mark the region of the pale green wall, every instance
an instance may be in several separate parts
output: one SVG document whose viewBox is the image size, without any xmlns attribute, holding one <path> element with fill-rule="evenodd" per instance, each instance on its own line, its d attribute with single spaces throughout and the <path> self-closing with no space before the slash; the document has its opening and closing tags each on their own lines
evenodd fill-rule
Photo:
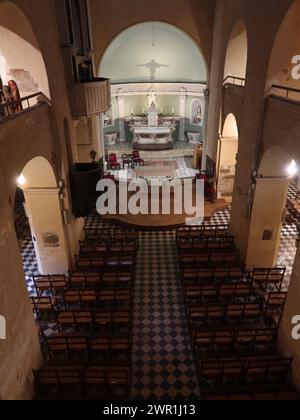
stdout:
<svg viewBox="0 0 300 420">
<path fill-rule="evenodd" d="M 124 102 L 125 110 L 125 114 L 126 116 L 130 116 L 133 108 L 134 115 L 141 115 L 143 112 L 143 108 L 145 112 L 147 112 L 148 106 L 148 100 L 147 96 L 135 95 L 137 96 L 128 96 L 126 97 Z"/>
<path fill-rule="evenodd" d="M 207 82 L 206 66 L 202 55 L 198 47 L 189 36 L 174 26 L 159 22 L 148 22 L 133 26 L 123 32 L 110 44 L 103 57 L 99 71 L 99 76 L 110 78 L 112 83 L 149 82 L 153 81 L 160 82 Z M 151 60 L 155 60 L 155 62 L 167 66 L 157 69 L 154 80 L 151 76 L 150 70 L 139 65 L 151 62 Z"/>
<path fill-rule="evenodd" d="M 148 100 L 146 96 L 138 95 L 128 96 L 124 98 L 125 113 L 126 117 L 130 117 L 133 108 L 135 115 L 141 115 L 144 108 L 146 112 L 148 108 Z M 179 96 L 169 95 L 162 95 L 156 97 L 156 103 L 158 111 L 162 109 L 164 114 L 171 115 L 172 107 L 176 116 L 179 116 Z M 192 124 L 190 119 L 191 109 L 191 104 L 195 99 L 199 100 L 202 106 L 202 114 L 203 122 L 204 124 L 205 112 L 204 114 L 205 106 L 205 99 L 202 97 L 187 97 L 185 113 L 185 131 L 192 131 L 201 133 L 203 136 L 203 126 L 199 126 Z M 104 133 L 119 132 L 119 125 L 118 104 L 116 98 L 112 98 L 113 113 L 115 121 L 113 126 L 104 129 Z M 128 127 L 126 127 L 126 136 L 127 140 L 131 140 L 132 136 L 129 131 Z M 174 136 L 174 141 L 178 140 L 179 130 L 177 126 L 177 130 Z"/>
<path fill-rule="evenodd" d="M 159 111 L 160 113 L 162 108 L 163 114 L 171 115 L 172 111 L 173 108 L 174 110 L 175 115 L 179 115 L 179 97 L 177 96 L 170 96 L 165 95 L 161 96 L 157 96 L 156 103 L 158 111 Z"/>
</svg>

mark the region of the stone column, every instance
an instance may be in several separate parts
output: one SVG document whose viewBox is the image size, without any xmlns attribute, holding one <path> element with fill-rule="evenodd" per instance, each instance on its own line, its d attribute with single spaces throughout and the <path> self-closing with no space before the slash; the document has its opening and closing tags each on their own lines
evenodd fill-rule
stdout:
<svg viewBox="0 0 300 420">
<path fill-rule="evenodd" d="M 226 54 L 226 45 L 224 49 L 224 25 L 224 14 L 226 14 L 223 1 L 218 1 L 216 8 L 214 29 L 213 38 L 213 43 L 210 78 L 209 83 L 210 97 L 208 109 L 207 124 L 207 141 L 205 147 L 205 156 L 207 155 L 216 162 L 217 158 L 218 141 L 220 126 L 220 116 L 222 103 L 223 93 L 224 66 Z"/>
<path fill-rule="evenodd" d="M 120 142 L 124 142 L 126 141 L 125 126 L 125 110 L 124 97 L 118 97 L 117 100 L 118 100 L 119 114 L 119 124 L 120 138 Z"/>
<path fill-rule="evenodd" d="M 93 148 L 97 153 L 99 159 L 103 157 L 105 152 L 104 135 L 102 119 L 102 114 L 100 115 L 95 115 L 91 117 L 91 124 L 92 134 Z"/>
<path fill-rule="evenodd" d="M 179 114 L 180 118 L 179 135 L 179 141 L 184 141 L 185 139 L 185 126 L 186 108 L 186 100 L 187 96 L 186 94 L 184 95 L 180 95 L 179 98 L 180 103 L 179 104 Z"/>
<path fill-rule="evenodd" d="M 204 91 L 205 103 L 204 115 L 203 130 L 203 146 L 202 165 L 202 170 L 206 170 L 206 160 L 208 145 L 208 141 L 209 141 L 207 133 L 208 123 L 208 114 L 209 106 L 210 92 L 209 88 Z"/>
<path fill-rule="evenodd" d="M 4 179 L 2 175 L 2 171 L 0 166 L 0 268 L 0 315 L 5 322 L 1 335 L 4 340 L 0 339 L 0 400 L 9 400 L 32 399 L 34 396 L 32 370 L 40 367 L 42 360 L 39 341 L 25 280 L 21 257 L 14 227 L 13 214 L 6 188 L 11 182 Z"/>
<path fill-rule="evenodd" d="M 290 179 L 284 178 L 263 178 L 257 180 L 255 195 L 251 214 L 246 265 L 249 270 L 255 267 L 272 267 L 276 265 L 277 261 L 277 257 L 280 241 L 280 236 Z"/>
<path fill-rule="evenodd" d="M 65 237 L 64 226 L 62 216 L 60 199 L 59 194 L 59 189 L 55 188 L 44 189 L 44 188 L 25 189 L 24 191 L 27 213 L 29 221 L 40 274 L 62 274 L 67 273 L 69 266 L 68 255 Z"/>
</svg>

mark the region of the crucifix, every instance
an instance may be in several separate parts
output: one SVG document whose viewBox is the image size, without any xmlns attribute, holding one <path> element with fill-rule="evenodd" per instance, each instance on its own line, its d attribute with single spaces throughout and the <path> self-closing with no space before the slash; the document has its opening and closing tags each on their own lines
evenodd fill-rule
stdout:
<svg viewBox="0 0 300 420">
<path fill-rule="evenodd" d="M 145 68 L 150 70 L 150 76 L 151 80 L 155 80 L 155 77 L 158 69 L 162 67 L 171 67 L 168 65 L 161 64 L 155 61 L 155 59 L 153 59 L 149 62 L 144 64 L 136 65 L 139 67 L 145 67 Z"/>
</svg>

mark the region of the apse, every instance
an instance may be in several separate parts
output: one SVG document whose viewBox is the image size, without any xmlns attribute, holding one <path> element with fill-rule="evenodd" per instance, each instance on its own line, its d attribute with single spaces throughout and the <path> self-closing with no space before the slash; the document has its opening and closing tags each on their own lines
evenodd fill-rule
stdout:
<svg viewBox="0 0 300 420">
<path fill-rule="evenodd" d="M 199 47 L 190 36 L 175 26 L 166 23 L 155 21 L 150 21 L 132 26 L 122 32 L 113 40 L 104 53 L 99 69 L 99 76 L 109 78 L 111 82 L 112 107 L 106 114 L 103 121 L 105 142 L 107 146 L 112 146 L 116 143 L 126 143 L 141 148 L 139 137 L 156 135 L 155 144 L 147 145 L 157 151 L 157 143 L 163 143 L 158 146 L 164 150 L 176 147 L 175 143 L 202 143 L 205 139 L 204 125 L 206 110 L 205 93 L 207 86 L 207 65 Z M 152 101 L 157 115 L 154 133 L 137 126 L 149 126 L 149 112 Z M 165 134 L 165 140 L 160 139 Z"/>
<path fill-rule="evenodd" d="M 103 77 L 110 78 L 112 83 L 168 82 L 185 82 L 204 83 L 207 79 L 206 64 L 199 48 L 193 40 L 185 33 L 174 26 L 160 22 L 147 22 L 130 27 L 115 38 L 105 52 L 100 65 L 99 74 Z"/>
</svg>

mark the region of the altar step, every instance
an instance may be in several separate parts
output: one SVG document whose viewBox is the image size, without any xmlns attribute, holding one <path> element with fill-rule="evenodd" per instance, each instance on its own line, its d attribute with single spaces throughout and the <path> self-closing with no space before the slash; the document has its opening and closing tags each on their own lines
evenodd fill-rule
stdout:
<svg viewBox="0 0 300 420">
<path fill-rule="evenodd" d="M 156 151 L 140 151 L 140 153 L 141 157 L 145 160 L 154 159 L 172 158 L 187 157 L 191 157 L 193 156 L 193 152 L 194 151 L 189 148 L 183 149 L 158 150 Z M 111 147 L 109 151 L 109 153 L 114 153 L 116 154 L 118 159 L 121 159 L 123 154 L 130 153 L 130 151 L 118 150 L 116 146 L 116 149 L 115 149 Z"/>
</svg>

